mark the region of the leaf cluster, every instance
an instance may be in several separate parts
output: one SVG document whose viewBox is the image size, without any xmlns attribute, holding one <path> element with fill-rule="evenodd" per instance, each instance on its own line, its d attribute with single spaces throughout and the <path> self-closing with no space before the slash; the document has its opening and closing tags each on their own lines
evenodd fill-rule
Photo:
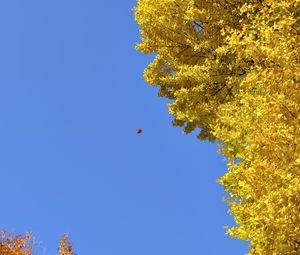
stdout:
<svg viewBox="0 0 300 255">
<path fill-rule="evenodd" d="M 11 233 L 7 234 L 5 230 L 2 230 L 0 236 L 0 254 L 3 255 L 34 255 L 33 249 L 35 244 L 32 239 L 31 236 L 33 236 L 29 232 L 24 235 L 15 235 Z M 67 235 L 64 235 L 60 242 L 58 249 L 58 255 L 76 255 L 73 251 L 72 246 L 70 242 L 68 242 L 68 239 Z"/>
</svg>

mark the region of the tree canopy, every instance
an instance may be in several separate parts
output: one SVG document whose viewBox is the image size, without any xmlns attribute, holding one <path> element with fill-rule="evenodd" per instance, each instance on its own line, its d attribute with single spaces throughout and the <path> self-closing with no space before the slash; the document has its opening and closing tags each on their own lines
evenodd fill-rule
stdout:
<svg viewBox="0 0 300 255">
<path fill-rule="evenodd" d="M 228 172 L 218 179 L 230 196 L 227 201 L 237 225 L 226 230 L 231 236 L 250 241 L 249 254 L 300 254 L 300 118 L 300 66 L 299 62 L 300 50 L 300 0 L 174 0 L 139 0 L 135 10 L 136 20 L 141 28 L 141 42 L 135 47 L 140 51 L 146 53 L 156 53 L 155 60 L 145 69 L 144 76 L 148 84 L 159 87 L 159 95 L 170 99 L 169 112 L 174 116 L 173 125 L 183 127 L 185 133 L 189 133 L 196 128 L 200 129 L 199 140 L 218 141 L 220 148 L 219 152 L 228 158 Z"/>
</svg>

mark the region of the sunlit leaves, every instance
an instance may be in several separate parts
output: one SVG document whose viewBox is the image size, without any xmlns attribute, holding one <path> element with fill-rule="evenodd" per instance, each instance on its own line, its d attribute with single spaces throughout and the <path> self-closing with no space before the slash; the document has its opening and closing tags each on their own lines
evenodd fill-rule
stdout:
<svg viewBox="0 0 300 255">
<path fill-rule="evenodd" d="M 26 233 L 24 236 L 20 235 L 15 236 L 12 234 L 6 234 L 6 233 L 5 229 L 1 231 L 0 242 L 0 254 L 3 255 L 32 255 L 32 248 L 33 244 L 31 240 L 30 239 L 30 233 Z"/>
<path fill-rule="evenodd" d="M 32 255 L 36 254 L 33 250 L 35 243 L 33 242 L 31 233 L 27 233 L 24 235 L 19 235 L 7 234 L 5 230 L 2 230 L 0 236 L 0 254 L 3 255 Z M 64 235 L 60 242 L 58 249 L 58 255 L 75 255 L 75 254 L 72 249 L 72 245 L 68 241 L 67 235 Z"/>
<path fill-rule="evenodd" d="M 64 235 L 60 242 L 58 250 L 58 255 L 75 255 L 74 251 L 73 253 L 72 245 L 69 241 L 68 243 L 68 236 L 66 235 Z"/>
<path fill-rule="evenodd" d="M 149 84 L 160 87 L 159 95 L 172 99 L 168 110 L 174 117 L 173 125 L 183 127 L 187 134 L 199 127 L 202 132 L 197 136 L 201 140 L 219 141 L 220 153 L 228 158 L 228 173 L 218 179 L 232 198 L 227 200 L 237 225 L 227 231 L 231 236 L 250 241 L 249 254 L 300 254 L 300 248 L 300 144 L 300 65 L 299 61 L 300 51 L 299 27 L 300 0 L 234 0 L 230 1 L 218 0 L 214 1 L 208 0 L 139 0 L 135 9 L 136 19 L 141 28 L 142 40 L 136 48 L 145 53 L 157 53 L 156 58 L 145 71 L 145 78 Z"/>
</svg>

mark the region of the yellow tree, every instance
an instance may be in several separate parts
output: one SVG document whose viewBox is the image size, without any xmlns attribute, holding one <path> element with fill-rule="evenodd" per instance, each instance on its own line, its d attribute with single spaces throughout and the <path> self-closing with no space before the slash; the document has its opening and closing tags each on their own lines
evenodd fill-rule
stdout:
<svg viewBox="0 0 300 255">
<path fill-rule="evenodd" d="M 5 230 L 2 230 L 0 236 L 0 254 L 3 255 L 34 255 L 33 250 L 34 244 L 32 240 L 31 239 L 31 234 L 27 232 L 24 236 L 20 235 L 14 236 L 13 234 L 9 234 L 7 235 Z M 58 255 L 75 255 L 75 253 L 73 252 L 71 243 L 67 241 L 67 235 L 64 235 L 60 242 L 58 250 Z"/>
<path fill-rule="evenodd" d="M 233 0 L 229 1 L 187 0 L 139 0 L 135 9 L 136 19 L 141 28 L 142 41 L 136 48 L 145 53 L 157 53 L 155 60 L 146 69 L 144 75 L 149 84 L 161 87 L 159 94 L 173 100 L 169 105 L 169 111 L 175 118 L 173 124 L 183 126 L 186 134 L 197 127 L 201 129 L 199 139 L 218 140 L 222 154 L 228 157 L 228 173 L 219 179 L 231 198 L 227 200 L 237 225 L 227 231 L 231 236 L 250 241 L 250 254 L 300 254 L 300 171 L 300 150 L 299 146 L 300 134 L 300 95 L 299 91 L 300 69 L 299 60 L 300 0 Z"/>
</svg>

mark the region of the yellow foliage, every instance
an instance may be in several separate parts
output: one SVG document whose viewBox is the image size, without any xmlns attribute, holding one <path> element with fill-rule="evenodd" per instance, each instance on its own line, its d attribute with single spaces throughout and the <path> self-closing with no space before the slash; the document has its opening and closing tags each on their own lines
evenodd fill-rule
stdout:
<svg viewBox="0 0 300 255">
<path fill-rule="evenodd" d="M 141 28 L 142 41 L 137 45 L 137 49 L 145 53 L 157 53 L 156 58 L 146 69 L 144 75 L 149 85 L 160 86 L 159 95 L 173 100 L 169 105 L 169 111 L 174 117 L 173 125 L 183 127 L 186 134 L 198 127 L 201 131 L 198 138 L 202 140 L 218 141 L 221 153 L 228 158 L 228 172 L 218 180 L 232 198 L 227 200 L 237 225 L 227 230 L 227 234 L 240 239 L 250 241 L 249 254 L 269 255 L 280 254 L 300 254 L 300 114 L 300 65 L 299 61 L 300 51 L 300 0 L 215 0 L 140 0 L 135 8 L 136 20 Z"/>
</svg>

